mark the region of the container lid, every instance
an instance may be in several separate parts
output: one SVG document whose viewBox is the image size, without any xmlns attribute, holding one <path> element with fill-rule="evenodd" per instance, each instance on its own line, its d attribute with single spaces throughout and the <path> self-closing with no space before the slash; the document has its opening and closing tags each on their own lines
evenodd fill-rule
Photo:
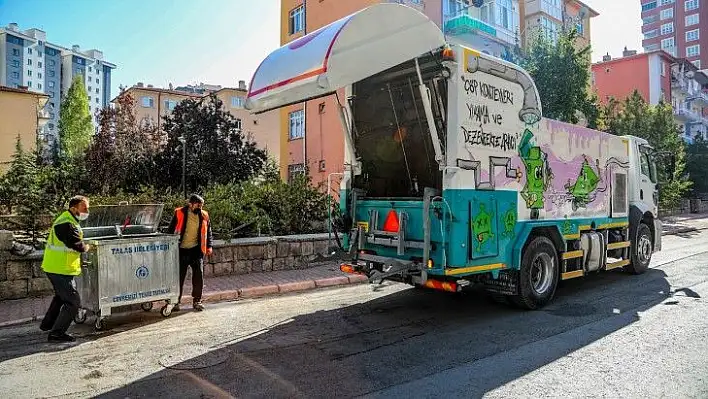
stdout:
<svg viewBox="0 0 708 399">
<path fill-rule="evenodd" d="M 162 213 L 164 208 L 164 204 L 132 204 L 130 205 L 110 205 L 94 206 L 90 208 L 90 214 L 87 220 L 81 222 L 82 229 L 85 239 L 90 238 L 126 236 L 148 234 L 156 233 L 161 220 Z"/>
</svg>

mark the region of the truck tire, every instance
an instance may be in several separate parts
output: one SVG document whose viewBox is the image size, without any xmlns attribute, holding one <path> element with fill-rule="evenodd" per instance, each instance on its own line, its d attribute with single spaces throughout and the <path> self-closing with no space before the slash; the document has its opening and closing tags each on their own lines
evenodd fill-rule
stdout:
<svg viewBox="0 0 708 399">
<path fill-rule="evenodd" d="M 552 241 L 548 238 L 539 236 L 534 238 L 525 249 L 523 254 L 519 276 L 519 294 L 511 297 L 510 298 L 515 305 L 521 308 L 531 310 L 539 309 L 551 301 L 555 293 L 559 279 L 559 268 L 557 252 Z"/>
<path fill-rule="evenodd" d="M 631 257 L 629 265 L 625 266 L 624 270 L 632 274 L 637 275 L 644 273 L 648 269 L 653 251 L 653 247 L 651 231 L 648 225 L 644 223 L 640 223 L 637 228 L 636 237 L 631 241 L 632 245 L 630 251 Z"/>
</svg>

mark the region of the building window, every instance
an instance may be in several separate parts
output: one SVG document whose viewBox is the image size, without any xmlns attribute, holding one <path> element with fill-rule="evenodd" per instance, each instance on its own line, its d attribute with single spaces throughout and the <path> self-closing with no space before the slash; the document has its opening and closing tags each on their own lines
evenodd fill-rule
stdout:
<svg viewBox="0 0 708 399">
<path fill-rule="evenodd" d="M 56 64 L 55 60 L 49 60 L 48 62 L 48 66 L 52 67 L 56 65 Z"/>
<path fill-rule="evenodd" d="M 33 71 L 29 70 L 27 71 L 27 75 L 31 77 L 32 76 L 32 72 Z"/>
<path fill-rule="evenodd" d="M 42 49 L 37 49 L 37 57 L 41 58 L 43 54 L 41 50 Z"/>
<path fill-rule="evenodd" d="M 39 75 L 37 77 L 41 79 L 42 77 L 42 73 L 40 73 L 36 74 Z"/>
<path fill-rule="evenodd" d="M 154 99 L 151 97 L 145 96 L 141 98 L 141 103 L 143 107 L 148 108 L 153 108 L 154 106 Z"/>
<path fill-rule="evenodd" d="M 165 100 L 165 108 L 169 110 L 169 111 L 173 111 L 177 104 L 178 103 L 174 100 Z"/>
<path fill-rule="evenodd" d="M 92 98 L 90 97 L 92 96 L 88 96 L 88 101 L 90 102 Z"/>
<path fill-rule="evenodd" d="M 649 16 L 642 18 L 643 22 L 643 25 L 647 25 L 655 22 L 658 20 L 658 16 L 656 15 L 653 15 Z"/>
<path fill-rule="evenodd" d="M 699 40 L 699 29 L 694 29 L 696 30 L 687 31 L 685 35 L 686 39 L 686 42 L 695 41 Z"/>
<path fill-rule="evenodd" d="M 662 6 L 675 3 L 675 0 L 661 0 L 661 1 L 660 5 Z"/>
<path fill-rule="evenodd" d="M 97 97 L 96 96 L 95 101 L 98 105 L 99 103 L 99 98 Z"/>
<path fill-rule="evenodd" d="M 47 125 L 50 130 L 53 130 L 55 126 L 53 123 L 48 123 L 48 125 Z"/>
<path fill-rule="evenodd" d="M 42 62 L 38 62 L 37 65 L 38 68 L 42 68 Z"/>
<path fill-rule="evenodd" d="M 700 54 L 700 45 L 694 45 L 686 47 L 686 57 L 692 57 L 699 56 Z"/>
<path fill-rule="evenodd" d="M 655 38 L 655 37 L 659 36 L 659 31 L 658 29 L 655 29 L 648 31 L 644 34 L 644 38 L 647 39 Z"/>
<path fill-rule="evenodd" d="M 305 134 L 304 117 L 304 110 L 300 110 L 289 113 L 289 139 L 291 140 L 303 138 Z"/>
<path fill-rule="evenodd" d="M 32 53 L 32 48 L 28 48 L 27 51 L 28 49 L 27 53 L 31 55 Z"/>
<path fill-rule="evenodd" d="M 50 88 L 54 88 L 55 86 L 55 82 L 53 81 L 49 81 L 48 83 L 48 87 Z"/>
<path fill-rule="evenodd" d="M 669 19 L 673 18 L 674 14 L 674 10 L 673 8 L 669 8 L 667 9 L 661 10 L 660 15 L 661 20 Z"/>
<path fill-rule="evenodd" d="M 87 87 L 88 92 L 91 92 L 92 91 L 92 87 L 90 86 Z"/>
<path fill-rule="evenodd" d="M 292 183 L 294 179 L 298 176 L 301 176 L 305 174 L 305 169 L 303 164 L 291 164 L 293 165 L 288 165 L 288 183 Z"/>
<path fill-rule="evenodd" d="M 661 61 L 661 76 L 664 77 L 666 76 L 666 63 L 663 61 Z"/>
<path fill-rule="evenodd" d="M 92 79 L 89 75 L 88 80 L 88 82 L 92 82 Z"/>
<path fill-rule="evenodd" d="M 19 49 L 14 49 L 13 47 L 12 51 L 12 55 L 15 56 L 20 56 L 20 52 Z"/>
<path fill-rule="evenodd" d="M 685 11 L 689 11 L 694 10 L 699 8 L 699 0 L 686 0 L 685 3 Z"/>
<path fill-rule="evenodd" d="M 696 68 L 701 69 L 701 60 L 696 60 L 692 62 Z"/>
<path fill-rule="evenodd" d="M 663 35 L 670 34 L 674 32 L 674 26 L 673 22 L 669 23 L 663 24 L 661 26 L 661 35 Z"/>
<path fill-rule="evenodd" d="M 689 15 L 685 17 L 685 26 L 689 26 L 696 25 L 699 23 L 699 14 L 697 13 L 695 14 Z"/>
<path fill-rule="evenodd" d="M 13 79 L 19 79 L 19 72 L 12 72 L 12 74 L 11 75 Z"/>
<path fill-rule="evenodd" d="M 554 21 L 544 16 L 540 16 L 540 25 L 546 38 L 551 42 L 556 43 L 558 39 L 559 31 L 559 26 Z"/>
<path fill-rule="evenodd" d="M 37 84 L 37 89 L 41 89 L 40 90 L 42 89 L 42 84 L 40 83 Z"/>
<path fill-rule="evenodd" d="M 95 90 L 96 94 L 99 94 L 99 88 L 96 88 Z"/>
<path fill-rule="evenodd" d="M 239 119 L 236 119 L 235 124 L 235 128 L 240 131 L 242 130 L 242 121 L 239 117 Z"/>
<path fill-rule="evenodd" d="M 305 27 L 305 9 L 304 5 L 302 5 L 290 11 L 289 16 L 289 34 L 294 34 L 303 31 Z"/>
<path fill-rule="evenodd" d="M 88 67 L 88 71 L 91 72 L 92 72 L 92 67 Z"/>
<path fill-rule="evenodd" d="M 644 12 L 655 9 L 657 7 L 657 3 L 658 2 L 654 1 L 653 2 L 642 4 L 641 9 L 642 12 Z"/>
<path fill-rule="evenodd" d="M 99 84 L 100 83 L 98 78 L 96 78 L 95 81 L 96 84 Z"/>
<path fill-rule="evenodd" d="M 51 77 L 55 77 L 55 72 L 54 70 L 50 70 L 48 73 L 48 76 Z"/>
<path fill-rule="evenodd" d="M 50 98 L 54 98 L 55 96 L 54 92 L 50 92 L 49 95 Z"/>
<path fill-rule="evenodd" d="M 236 108 L 243 108 L 244 104 L 244 100 L 243 97 L 236 96 L 232 96 L 234 97 L 231 97 L 231 107 Z"/>
<path fill-rule="evenodd" d="M 32 60 L 30 59 L 28 59 L 27 65 L 32 65 Z"/>
<path fill-rule="evenodd" d="M 675 46 L 675 38 L 673 37 L 665 39 L 664 38 L 661 42 L 661 49 L 669 51 L 667 50 L 669 50 L 673 49 Z"/>
<path fill-rule="evenodd" d="M 32 86 L 32 82 L 30 81 L 29 80 L 27 86 L 31 88 Z"/>
<path fill-rule="evenodd" d="M 20 61 L 18 60 L 13 60 L 12 62 L 12 66 L 16 68 L 19 68 L 20 66 Z"/>
<path fill-rule="evenodd" d="M 512 4 L 512 0 L 497 0 L 497 25 L 509 30 L 514 29 L 514 20 L 512 12 L 513 12 Z"/>
<path fill-rule="evenodd" d="M 578 22 L 576 25 L 576 29 L 579 35 L 580 34 L 582 37 L 584 34 L 584 26 L 583 22 Z"/>
</svg>

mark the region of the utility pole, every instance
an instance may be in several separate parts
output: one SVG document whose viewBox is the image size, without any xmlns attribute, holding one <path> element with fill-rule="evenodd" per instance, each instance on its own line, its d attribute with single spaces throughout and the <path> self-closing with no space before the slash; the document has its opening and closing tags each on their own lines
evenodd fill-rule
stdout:
<svg viewBox="0 0 708 399">
<path fill-rule="evenodd" d="M 184 196 L 185 200 L 187 198 L 186 175 L 186 138 L 183 136 L 179 136 L 178 139 L 182 145 L 182 189 Z"/>
</svg>

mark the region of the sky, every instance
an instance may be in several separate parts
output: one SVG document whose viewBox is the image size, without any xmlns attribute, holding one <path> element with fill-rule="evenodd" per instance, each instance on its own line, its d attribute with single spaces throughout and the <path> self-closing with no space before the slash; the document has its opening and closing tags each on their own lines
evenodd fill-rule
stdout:
<svg viewBox="0 0 708 399">
<path fill-rule="evenodd" d="M 15 21 L 22 30 L 35 27 L 45 31 L 49 42 L 67 47 L 78 44 L 82 50 L 97 49 L 103 51 L 104 59 L 117 65 L 112 77 L 112 95 L 117 95 L 119 85 L 131 86 L 138 82 L 167 88 L 170 82 L 176 86 L 202 82 L 230 87 L 237 86 L 239 79 L 248 82 L 262 59 L 279 46 L 280 0 L 0 0 L 0 27 Z M 599 17 L 593 19 L 591 29 L 594 62 L 608 52 L 614 56 L 620 56 L 624 47 L 641 50 L 641 24 L 639 0 L 584 0 L 588 5 L 600 13 Z"/>
</svg>

